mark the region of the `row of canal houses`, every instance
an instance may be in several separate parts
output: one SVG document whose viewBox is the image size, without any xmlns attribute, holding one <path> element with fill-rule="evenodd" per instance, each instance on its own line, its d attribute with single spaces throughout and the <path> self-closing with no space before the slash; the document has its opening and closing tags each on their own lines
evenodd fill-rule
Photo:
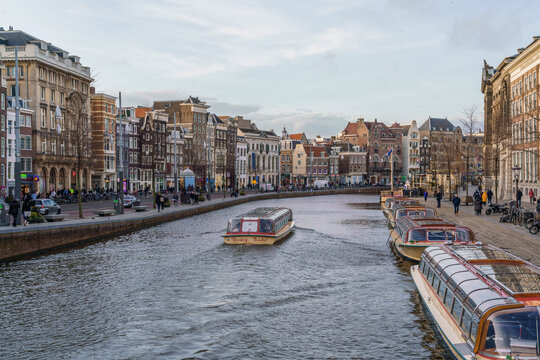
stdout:
<svg viewBox="0 0 540 360">
<path fill-rule="evenodd" d="M 279 136 L 273 129 L 264 130 L 242 116 L 234 116 L 212 113 L 211 105 L 193 96 L 182 99 L 154 101 L 151 107 L 121 107 L 118 96 L 97 91 L 91 85 L 93 81 L 89 67 L 82 65 L 79 57 L 20 30 L 0 28 L 0 190 L 5 197 L 14 187 L 15 141 L 15 107 L 20 108 L 21 180 L 24 191 L 36 190 L 42 193 L 77 187 L 77 177 L 82 188 L 118 189 L 121 183 L 127 191 L 173 188 L 176 177 L 181 187 L 189 177 L 196 186 L 207 186 L 211 189 L 258 186 L 262 184 L 281 185 L 338 184 L 389 183 L 392 166 L 394 178 L 410 179 L 411 175 L 425 173 L 436 165 L 435 156 L 428 151 L 436 138 L 431 136 L 432 130 L 443 130 L 454 134 L 459 130 L 446 119 L 430 118 L 418 129 L 414 120 L 410 125 L 394 124 L 390 126 L 376 120 L 370 122 L 363 119 L 348 123 L 342 132 L 329 138 L 319 137 L 308 139 L 304 133 L 290 133 L 284 128 Z M 15 99 L 16 74 L 19 78 L 19 106 Z M 15 66 L 15 50 L 18 50 L 18 72 Z"/>
</svg>

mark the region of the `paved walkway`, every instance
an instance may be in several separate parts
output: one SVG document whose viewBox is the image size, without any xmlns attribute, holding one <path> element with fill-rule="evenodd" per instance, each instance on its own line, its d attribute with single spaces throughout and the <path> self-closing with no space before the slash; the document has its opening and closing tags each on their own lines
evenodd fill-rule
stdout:
<svg viewBox="0 0 540 360">
<path fill-rule="evenodd" d="M 483 214 L 478 216 L 474 214 L 474 206 L 461 206 L 458 215 L 454 215 L 453 203 L 443 200 L 441 208 L 436 209 L 440 216 L 461 225 L 471 228 L 474 232 L 477 240 L 487 244 L 491 244 L 508 251 L 540 267 L 540 236 L 530 234 L 526 228 L 522 226 L 518 226 L 507 223 L 499 223 L 500 214 L 496 214 L 489 216 Z M 429 197 L 427 203 L 430 207 L 436 208 L 436 201 L 433 197 Z M 424 203 L 423 198 L 421 198 L 421 203 Z"/>
</svg>

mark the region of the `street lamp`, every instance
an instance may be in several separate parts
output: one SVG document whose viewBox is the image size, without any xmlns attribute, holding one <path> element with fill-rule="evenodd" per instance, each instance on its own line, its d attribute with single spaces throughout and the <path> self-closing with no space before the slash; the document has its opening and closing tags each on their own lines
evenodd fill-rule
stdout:
<svg viewBox="0 0 540 360">
<path fill-rule="evenodd" d="M 514 175 L 516 183 L 516 208 L 519 204 L 518 192 L 519 190 L 519 177 L 521 169 L 521 167 L 517 166 L 512 168 Z"/>
</svg>

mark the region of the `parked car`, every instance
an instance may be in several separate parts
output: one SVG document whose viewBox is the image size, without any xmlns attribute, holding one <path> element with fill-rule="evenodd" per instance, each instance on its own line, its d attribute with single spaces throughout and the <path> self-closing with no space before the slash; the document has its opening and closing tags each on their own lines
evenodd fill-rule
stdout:
<svg viewBox="0 0 540 360">
<path fill-rule="evenodd" d="M 30 207 L 36 206 L 37 207 L 41 209 L 39 210 L 42 215 L 55 214 L 59 214 L 61 213 L 61 209 L 59 205 L 54 201 L 50 199 L 36 199 L 30 201 Z"/>
<path fill-rule="evenodd" d="M 129 208 L 135 205 L 135 206 L 140 205 L 140 200 L 135 197 L 136 196 L 130 195 L 124 195 L 124 207 Z"/>
</svg>

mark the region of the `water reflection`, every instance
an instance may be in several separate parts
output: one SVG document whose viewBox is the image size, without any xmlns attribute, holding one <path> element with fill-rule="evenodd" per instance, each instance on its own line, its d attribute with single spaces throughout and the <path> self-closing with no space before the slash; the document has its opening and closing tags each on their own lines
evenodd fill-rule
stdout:
<svg viewBox="0 0 540 360">
<path fill-rule="evenodd" d="M 16 262 L 0 267 L 0 321 L 6 325 L 0 335 L 0 358 L 68 358 L 73 359 L 108 358 L 221 359 L 316 358 L 439 359 L 444 350 L 436 337 L 429 338 L 432 327 L 414 298 L 414 285 L 408 271 L 409 264 L 396 259 L 386 242 L 388 234 L 380 208 L 348 206 L 355 203 L 378 203 L 378 196 L 343 195 L 335 196 L 276 200 L 247 204 L 165 224 L 83 247 Z M 229 218 L 261 205 L 268 206 L 286 206 L 292 208 L 298 227 L 292 235 L 278 246 L 225 246 L 220 236 Z"/>
</svg>

